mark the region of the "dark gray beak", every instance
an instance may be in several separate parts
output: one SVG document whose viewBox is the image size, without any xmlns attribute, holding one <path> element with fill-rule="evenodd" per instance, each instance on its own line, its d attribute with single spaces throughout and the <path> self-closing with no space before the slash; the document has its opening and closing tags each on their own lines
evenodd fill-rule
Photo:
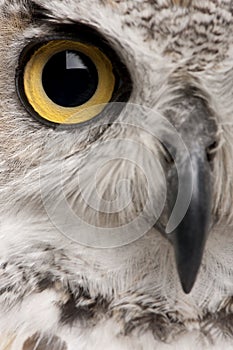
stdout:
<svg viewBox="0 0 233 350">
<path fill-rule="evenodd" d="M 184 189 L 192 186 L 192 190 L 191 194 L 190 203 L 183 218 L 176 228 L 171 233 L 167 233 L 167 237 L 172 243 L 174 247 L 177 269 L 183 290 L 186 294 L 190 292 L 195 282 L 201 263 L 204 249 L 209 230 L 212 204 L 212 192 L 211 169 L 204 152 L 196 152 L 196 149 L 194 154 L 190 154 L 190 159 L 186 161 L 183 161 L 178 181 L 182 183 Z M 173 205 L 174 195 L 177 191 L 176 181 L 172 181 L 170 189 L 170 199 L 168 205 Z M 191 175 L 190 172 L 190 160 L 191 162 Z"/>
<path fill-rule="evenodd" d="M 212 171 L 213 163 L 212 165 L 213 157 L 209 158 L 209 150 L 216 147 L 217 123 L 213 117 L 213 113 L 209 108 L 205 100 L 188 95 L 187 100 L 193 108 L 187 110 L 182 118 L 176 115 L 173 119 L 175 127 L 185 145 L 187 152 L 184 151 L 172 138 L 167 135 L 163 136 L 163 144 L 170 155 L 172 160 L 167 166 L 166 170 L 167 184 L 167 200 L 163 214 L 155 226 L 173 244 L 177 268 L 182 287 L 185 293 L 189 293 L 193 287 L 196 280 L 201 263 L 206 241 L 210 230 L 211 220 L 213 177 Z M 178 100 L 181 106 L 183 102 Z"/>
</svg>

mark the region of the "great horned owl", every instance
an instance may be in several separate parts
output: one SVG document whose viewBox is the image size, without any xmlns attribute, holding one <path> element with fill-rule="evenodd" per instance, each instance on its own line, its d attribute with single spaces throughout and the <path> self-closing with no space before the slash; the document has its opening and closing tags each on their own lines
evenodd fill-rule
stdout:
<svg viewBox="0 0 233 350">
<path fill-rule="evenodd" d="M 0 305 L 0 350 L 19 350 L 160 349 L 233 349 L 232 293 L 233 289 L 233 236 L 231 226 L 233 222 L 233 132 L 232 127 L 233 105 L 233 2 L 228 0 L 0 0 L 0 83 L 1 183 Z"/>
</svg>

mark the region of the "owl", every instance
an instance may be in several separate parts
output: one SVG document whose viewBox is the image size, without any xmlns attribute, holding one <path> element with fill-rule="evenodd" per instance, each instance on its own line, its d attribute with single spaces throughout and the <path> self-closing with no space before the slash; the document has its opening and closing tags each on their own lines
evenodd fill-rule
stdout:
<svg viewBox="0 0 233 350">
<path fill-rule="evenodd" d="M 233 1 L 226 0 L 0 0 L 0 133 L 1 137 L 0 152 L 0 350 L 156 350 L 233 349 L 233 205 Z"/>
</svg>

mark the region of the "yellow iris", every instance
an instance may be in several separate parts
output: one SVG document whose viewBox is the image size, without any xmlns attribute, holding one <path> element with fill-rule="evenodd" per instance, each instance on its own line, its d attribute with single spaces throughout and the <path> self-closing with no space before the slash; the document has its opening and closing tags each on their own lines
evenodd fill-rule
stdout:
<svg viewBox="0 0 233 350">
<path fill-rule="evenodd" d="M 75 124 L 87 121 L 98 115 L 103 109 L 105 104 L 111 100 L 115 85 L 115 79 L 111 62 L 98 48 L 90 45 L 70 40 L 53 40 L 36 50 L 26 65 L 24 72 L 24 90 L 29 103 L 38 114 L 44 119 L 54 123 L 63 124 Z M 96 68 L 98 75 L 98 83 L 96 91 L 88 101 L 76 107 L 64 107 L 57 104 L 49 98 L 44 89 L 42 81 L 42 76 L 44 68 L 48 61 L 56 54 L 67 50 L 79 52 L 87 56 L 92 61 Z"/>
</svg>

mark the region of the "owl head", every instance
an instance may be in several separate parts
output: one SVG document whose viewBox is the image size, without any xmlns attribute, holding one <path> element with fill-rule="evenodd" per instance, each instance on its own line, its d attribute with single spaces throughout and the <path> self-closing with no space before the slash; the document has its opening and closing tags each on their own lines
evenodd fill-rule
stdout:
<svg viewBox="0 0 233 350">
<path fill-rule="evenodd" d="M 14 257 L 17 251 L 26 258 L 26 252 L 31 249 L 41 252 L 49 245 L 59 249 L 67 249 L 72 262 L 73 249 L 80 253 L 85 261 L 94 261 L 105 270 L 110 269 L 109 261 L 125 262 L 128 271 L 155 269 L 165 284 L 177 285 L 176 266 L 184 291 L 191 292 L 201 263 L 206 242 L 207 252 L 203 260 L 206 265 L 209 258 L 217 248 L 232 239 L 226 225 L 231 225 L 233 215 L 231 202 L 232 194 L 232 108 L 231 99 L 233 90 L 232 23 L 232 5 L 230 1 L 132 1 L 90 0 L 44 1 L 2 0 L 0 28 L 1 62 L 0 68 L 1 198 L 1 216 L 6 253 Z M 222 249 L 214 256 L 222 261 Z M 217 262 L 211 271 L 216 271 Z"/>
</svg>

